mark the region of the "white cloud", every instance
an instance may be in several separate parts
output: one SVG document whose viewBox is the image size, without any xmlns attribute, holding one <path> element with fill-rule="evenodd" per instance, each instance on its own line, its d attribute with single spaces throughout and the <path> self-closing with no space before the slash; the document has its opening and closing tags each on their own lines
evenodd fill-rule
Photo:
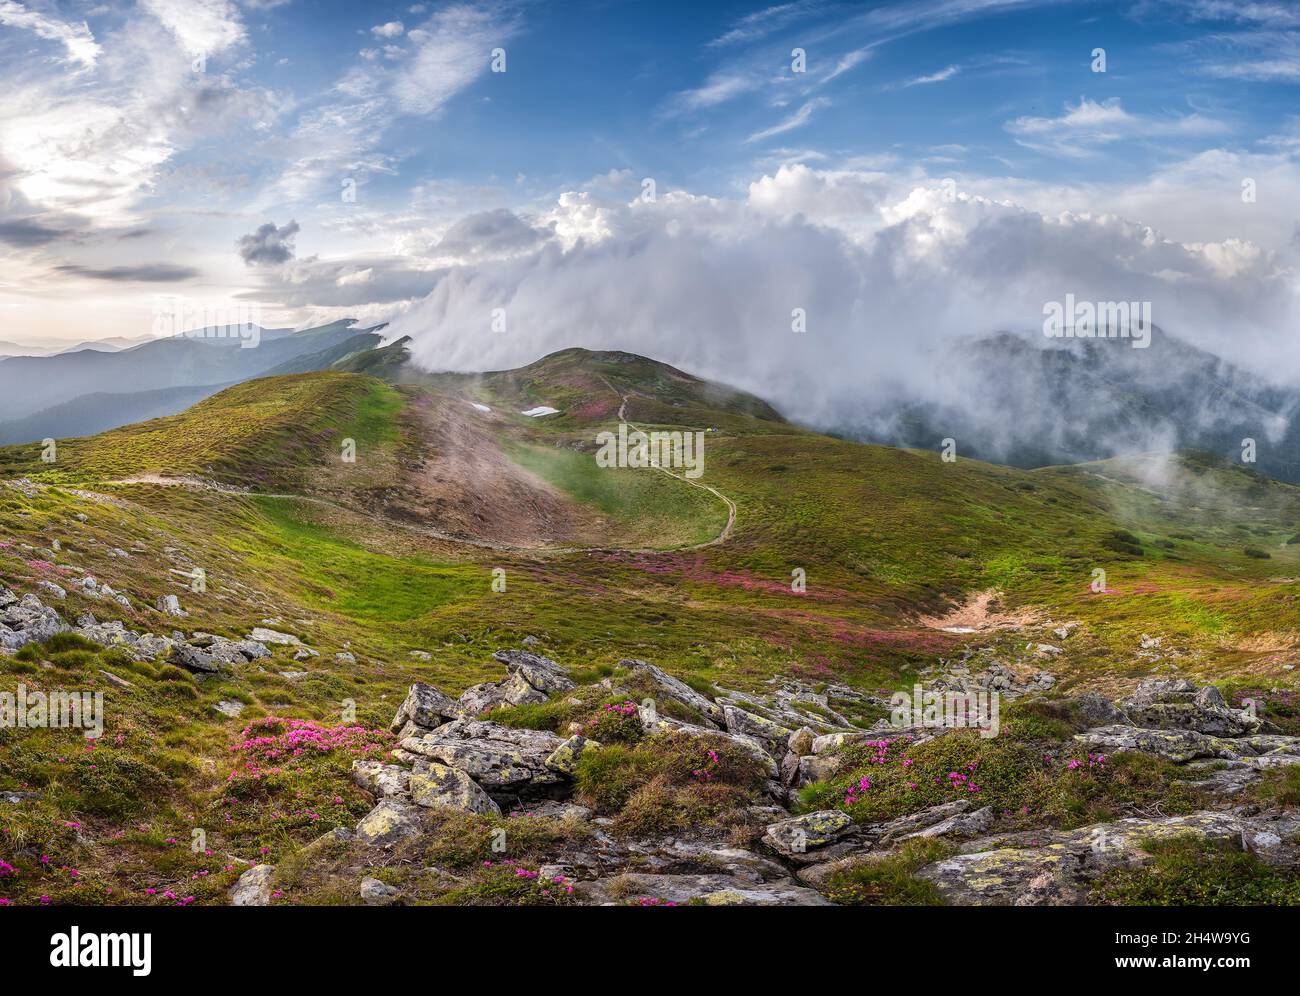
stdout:
<svg viewBox="0 0 1300 996">
<path fill-rule="evenodd" d="M 69 59 L 87 68 L 93 68 L 101 50 L 85 22 L 74 24 L 53 19 L 40 12 L 32 10 L 12 0 L 3 0 L 0 4 L 0 25 L 29 30 L 43 39 L 60 42 L 65 46 Z"/>
<path fill-rule="evenodd" d="M 190 56 L 210 56 L 218 54 L 244 40 L 245 30 L 238 9 L 227 0 L 142 0 L 141 5 L 158 19 L 176 38 Z"/>
<path fill-rule="evenodd" d="M 489 70 L 492 49 L 504 46 L 517 32 L 520 26 L 516 18 L 492 7 L 457 5 L 441 10 L 407 35 L 416 43 L 408 61 L 398 71 L 392 90 L 403 112 L 424 116 L 435 115 L 453 98 Z"/>
<path fill-rule="evenodd" d="M 920 85 L 931 84 L 946 81 L 959 73 L 960 67 L 956 65 L 950 65 L 932 74 L 915 77 L 906 81 L 901 85 L 905 88 Z"/>
<path fill-rule="evenodd" d="M 1272 374 L 1300 377 L 1300 351 L 1278 336 L 1300 318 L 1295 271 L 1279 252 L 1237 237 L 1174 240 L 1150 225 L 1108 213 L 1033 210 L 1011 201 L 946 189 L 932 182 L 910 187 L 889 176 L 793 167 L 754 180 L 744 200 L 721 200 L 672 191 L 653 202 L 599 203 L 581 191 L 564 195 L 549 216 L 558 237 L 521 256 L 448 269 L 425 300 L 403 309 L 392 332 L 415 336 L 414 356 L 429 369 L 493 369 L 525 363 L 555 349 L 575 345 L 646 352 L 678 366 L 760 392 L 793 417 L 822 423 L 894 392 L 917 400 L 934 396 L 944 357 L 958 338 L 1006 329 L 1040 333 L 1044 303 L 1073 292 L 1079 300 L 1150 300 L 1160 328 Z M 495 307 L 509 308 L 510 336 L 466 335 Z M 790 313 L 799 306 L 808 314 L 807 334 L 791 334 Z"/>
<path fill-rule="evenodd" d="M 802 15 L 815 9 L 816 4 L 805 0 L 775 5 L 746 15 L 735 21 L 728 30 L 709 43 L 709 47 L 721 47 L 754 42 L 785 26 Z"/>
<path fill-rule="evenodd" d="M 1066 105 L 1064 113 L 1056 118 L 1028 116 L 1016 118 L 1005 125 L 1018 143 L 1036 150 L 1071 157 L 1095 155 L 1099 147 L 1123 140 L 1138 140 L 1153 137 L 1207 136 L 1228 131 L 1226 124 L 1194 112 L 1186 115 L 1156 116 L 1131 114 L 1123 108 L 1119 97 L 1098 102 L 1082 97 L 1077 105 Z"/>
<path fill-rule="evenodd" d="M 807 123 L 818 109 L 829 105 L 831 101 L 826 98 L 815 98 L 804 103 L 794 113 L 775 125 L 751 134 L 745 141 L 749 143 L 757 142 L 798 128 Z"/>
<path fill-rule="evenodd" d="M 405 27 L 402 22 L 394 21 L 371 27 L 371 33 L 377 37 L 388 39 L 399 37 L 404 33 Z"/>
</svg>

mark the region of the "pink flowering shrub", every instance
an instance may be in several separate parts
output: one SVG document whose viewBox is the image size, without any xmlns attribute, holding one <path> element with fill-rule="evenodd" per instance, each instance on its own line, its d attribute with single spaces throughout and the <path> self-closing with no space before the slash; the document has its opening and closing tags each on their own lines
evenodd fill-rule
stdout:
<svg viewBox="0 0 1300 996">
<path fill-rule="evenodd" d="M 494 860 L 489 859 L 482 862 L 474 884 L 457 889 L 442 898 L 442 902 L 458 905 L 570 905 L 576 902 L 574 884 L 563 874 L 542 875 L 538 869 L 512 859 Z"/>
<path fill-rule="evenodd" d="M 620 701 L 606 703 L 581 722 L 583 736 L 603 744 L 624 744 L 633 745 L 639 743 L 645 736 L 640 717 L 638 706 L 628 698 Z"/>
<path fill-rule="evenodd" d="M 315 835 L 354 822 L 369 806 L 347 773 L 355 759 L 382 758 L 396 739 L 389 733 L 358 726 L 329 726 L 310 720 L 269 717 L 250 723 L 230 750 L 235 762 L 227 777 L 224 792 L 218 802 L 220 823 L 231 833 L 238 831 L 258 839 L 292 830 Z"/>
<path fill-rule="evenodd" d="M 1045 751 L 1043 745 L 1005 738 L 980 738 L 975 731 L 958 730 L 920 742 L 909 737 L 862 740 L 840 751 L 843 763 L 836 778 L 806 788 L 800 797 L 804 809 L 840 808 L 861 822 L 882 822 L 944 803 L 965 800 L 969 811 L 989 806 L 1003 828 L 1049 824 L 1072 827 L 1122 814 L 1126 807 L 1161 800 L 1166 812 L 1186 811 L 1194 805 L 1193 793 L 1173 783 L 1180 778 L 1176 766 L 1147 754 L 1127 753 L 1112 757 L 1082 750 L 1070 740 Z"/>
<path fill-rule="evenodd" d="M 373 756 L 390 746 L 394 738 L 391 734 L 358 726 L 325 726 L 314 721 L 276 717 L 268 717 L 251 722 L 242 732 L 243 740 L 230 748 L 231 752 L 241 756 L 244 770 L 263 768 L 268 766 L 285 767 L 303 758 L 332 753 L 347 753 L 350 759 Z"/>
</svg>

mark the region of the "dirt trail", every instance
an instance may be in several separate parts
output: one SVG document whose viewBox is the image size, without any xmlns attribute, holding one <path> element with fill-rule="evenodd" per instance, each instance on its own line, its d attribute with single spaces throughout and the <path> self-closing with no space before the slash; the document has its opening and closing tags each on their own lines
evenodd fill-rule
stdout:
<svg viewBox="0 0 1300 996">
<path fill-rule="evenodd" d="M 728 519 L 723 529 L 718 536 L 711 540 L 680 549 L 692 550 L 706 548 L 724 543 L 732 536 L 737 516 L 737 507 L 734 501 L 714 487 L 703 484 L 672 472 L 666 468 L 657 465 L 653 468 L 683 483 L 708 492 L 723 502 L 728 510 Z M 625 422 L 633 429 L 648 434 L 646 430 L 626 419 L 626 410 L 628 402 L 628 396 L 619 392 L 608 380 L 602 377 L 603 381 L 609 389 L 619 396 L 621 400 L 617 415 L 620 422 Z"/>
</svg>

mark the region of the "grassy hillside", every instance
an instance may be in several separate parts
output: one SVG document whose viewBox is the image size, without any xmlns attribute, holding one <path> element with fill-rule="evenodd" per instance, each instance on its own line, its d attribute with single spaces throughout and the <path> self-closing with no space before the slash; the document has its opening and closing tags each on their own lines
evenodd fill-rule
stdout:
<svg viewBox="0 0 1300 996">
<path fill-rule="evenodd" d="M 53 869 L 24 888 L 65 901 L 158 901 L 144 889 L 180 879 L 199 901 L 220 901 L 236 872 L 224 861 L 183 847 L 195 825 L 208 829 L 216 854 L 255 853 L 291 866 L 300 847 L 333 826 L 352 826 L 368 807 L 341 760 L 326 756 L 264 781 L 229 780 L 244 726 L 284 715 L 333 729 L 353 707 L 356 727 L 382 731 L 412 681 L 430 681 L 451 695 L 505 672 L 490 653 L 529 637 L 591 681 L 628 656 L 650 660 L 694 684 L 758 690 L 774 675 L 882 692 L 908 687 L 923 669 L 961 654 L 1055 672 L 1065 688 L 1121 689 L 1153 673 L 1176 673 L 1229 686 L 1292 687 L 1300 620 L 1294 581 L 1300 571 L 1300 490 L 1195 455 L 1027 471 L 823 437 L 787 424 L 763 404 L 644 360 L 567 350 L 519 372 L 391 384 L 360 373 L 332 372 L 271 378 L 233 387 L 179 415 L 60 444 L 58 464 L 43 464 L 33 446 L 0 448 L 0 583 L 23 595 L 50 581 L 68 590 L 60 612 L 122 622 L 133 631 L 210 633 L 237 638 L 264 624 L 297 637 L 320 655 L 296 661 L 284 647 L 271 659 L 201 680 L 168 663 L 131 661 L 117 649 L 56 642 L 17 658 L 0 654 L 0 686 L 96 687 L 107 692 L 114 732 L 89 758 L 75 731 L 39 731 L 0 752 L 0 790 L 39 786 L 42 800 L 7 821 L 10 832 L 53 855 Z M 734 530 L 720 543 L 728 508 L 718 496 L 654 471 L 597 469 L 594 433 L 614 426 L 623 395 L 637 424 L 708 428 L 703 483 L 736 504 Z M 540 547 L 486 542 L 496 524 L 534 516 L 554 529 Z M 982 623 L 1011 622 L 967 635 L 945 613 L 983 591 Z M 120 481 L 151 475 L 208 478 L 263 495 Z M 128 604 L 86 594 L 75 582 L 89 575 L 126 596 Z M 188 616 L 165 616 L 153 606 L 159 595 L 176 594 Z M 553 404 L 562 414 L 533 420 L 517 413 L 528 404 Z M 467 521 L 486 529 L 470 544 L 446 535 Z M 63 864 L 95 869 L 82 886 L 55 870 Z M 194 592 L 181 572 L 204 568 L 207 591 Z M 79 823 L 102 844 L 92 852 L 66 823 Z M 342 439 L 357 440 L 357 463 L 339 460 Z M 1065 642 L 1050 635 L 1063 621 L 1080 624 Z M 1139 649 L 1144 633 L 1162 640 L 1158 653 Z M 213 708 L 233 701 L 244 709 L 236 720 Z M 1105 592 L 1091 590 L 1095 569 L 1106 571 Z"/>
<path fill-rule="evenodd" d="M 0 473 L 61 481 L 109 480 L 141 475 L 196 476 L 252 487 L 301 483 L 308 468 L 339 455 L 343 438 L 355 438 L 359 446 L 388 444 L 395 439 L 393 417 L 401 404 L 394 389 L 378 381 L 346 374 L 308 374 L 268 378 L 235 386 L 177 415 L 116 429 L 93 438 L 59 440 L 55 463 L 41 463 L 41 445 L 0 447 Z"/>
</svg>

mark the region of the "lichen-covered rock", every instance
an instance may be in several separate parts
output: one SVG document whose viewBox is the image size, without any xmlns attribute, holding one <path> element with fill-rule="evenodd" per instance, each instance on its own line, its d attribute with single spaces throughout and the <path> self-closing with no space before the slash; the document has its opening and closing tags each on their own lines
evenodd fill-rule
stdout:
<svg viewBox="0 0 1300 996">
<path fill-rule="evenodd" d="M 752 737 L 764 742 L 770 749 L 774 747 L 783 752 L 792 731 L 764 717 L 732 705 L 723 706 L 725 728 L 732 733 Z"/>
<path fill-rule="evenodd" d="M 994 818 L 993 808 L 987 806 L 973 812 L 954 815 L 930 826 L 903 835 L 900 839 L 919 838 L 934 838 L 950 836 L 973 836 L 987 832 L 993 824 Z"/>
<path fill-rule="evenodd" d="M 354 782 L 363 789 L 380 798 L 402 796 L 409 793 L 409 770 L 400 766 L 371 760 L 355 760 L 352 766 L 352 774 Z"/>
<path fill-rule="evenodd" d="M 378 906 L 384 906 L 394 904 L 400 897 L 400 890 L 372 877 L 364 877 L 360 883 L 359 892 L 360 897 L 367 905 Z"/>
<path fill-rule="evenodd" d="M 958 799 L 951 802 L 936 805 L 920 811 L 908 814 L 882 824 L 874 824 L 868 828 L 872 835 L 878 837 L 882 844 L 889 844 L 901 838 L 944 822 L 969 811 L 972 802 L 965 799 Z"/>
<path fill-rule="evenodd" d="M 832 904 L 816 891 L 796 884 L 788 877 L 772 881 L 750 881 L 734 876 L 714 874 L 650 874 L 633 873 L 577 884 L 577 891 L 587 901 L 599 904 L 631 903 L 636 904 L 642 902 L 684 904 L 695 901 L 711 906 L 827 906 Z"/>
<path fill-rule="evenodd" d="M 228 893 L 231 906 L 268 906 L 272 897 L 272 881 L 276 867 L 266 864 L 258 864 L 243 872 Z"/>
<path fill-rule="evenodd" d="M 421 817 L 419 807 L 400 799 L 388 798 L 380 801 L 356 826 L 357 840 L 369 846 L 385 847 L 418 835 L 421 831 Z"/>
<path fill-rule="evenodd" d="M 475 781 L 463 771 L 434 761 L 417 762 L 409 777 L 409 785 L 412 801 L 423 807 L 448 807 L 474 813 L 500 814 L 500 808 Z"/>
<path fill-rule="evenodd" d="M 464 692 L 456 704 L 458 708 L 457 716 L 476 717 L 492 709 L 529 704 L 539 704 L 549 700 L 549 694 L 532 686 L 521 673 L 512 673 L 503 681 L 482 683 L 471 687 Z"/>
<path fill-rule="evenodd" d="M 795 779 L 795 786 L 801 788 L 811 784 L 829 780 L 837 774 L 844 762 L 839 756 L 831 754 L 805 756 L 799 759 L 797 775 Z"/>
<path fill-rule="evenodd" d="M 762 838 L 765 843 L 783 855 L 801 854 L 836 842 L 851 828 L 853 820 L 846 814 L 836 810 L 824 810 L 780 821 L 769 825 Z"/>
<path fill-rule="evenodd" d="M 457 703 L 434 686 L 426 683 L 415 683 L 410 686 L 407 696 L 398 709 L 390 725 L 390 730 L 397 733 L 409 721 L 422 728 L 431 729 L 461 715 L 461 708 Z"/>
<path fill-rule="evenodd" d="M 627 668 L 650 679 L 665 697 L 673 699 L 698 713 L 710 722 L 719 725 L 724 724 L 725 718 L 722 707 L 673 676 L 669 675 L 656 666 L 644 661 L 633 659 L 626 659 L 619 662 L 619 666 Z"/>
<path fill-rule="evenodd" d="M 541 692 L 552 694 L 573 689 L 576 685 L 568 676 L 568 669 L 547 657 L 527 651 L 517 650 L 503 650 L 493 653 L 494 659 L 505 664 L 512 675 L 518 675 L 535 689 Z"/>
<path fill-rule="evenodd" d="M 265 644 L 296 646 L 301 645 L 301 640 L 296 636 L 263 627 L 256 627 L 250 632 L 248 639 Z"/>
<path fill-rule="evenodd" d="M 812 754 L 812 745 L 816 735 L 810 728 L 804 726 L 794 731 L 790 736 L 787 743 L 787 749 L 792 753 L 800 757 Z"/>
<path fill-rule="evenodd" d="M 1135 724 L 1149 728 L 1190 730 L 1210 736 L 1235 737 L 1259 732 L 1264 725 L 1261 719 L 1245 711 L 1230 709 L 1217 688 L 1213 686 L 1198 687 L 1186 679 L 1149 679 L 1142 682 L 1129 699 L 1121 704 L 1124 711 Z"/>
<path fill-rule="evenodd" d="M 1182 763 L 1201 758 L 1233 758 L 1238 755 L 1231 741 L 1210 737 L 1191 730 L 1164 730 L 1115 725 L 1092 729 L 1076 735 L 1074 739 L 1099 752 L 1134 750 L 1155 754 L 1177 763 Z"/>
<path fill-rule="evenodd" d="M 1097 692 L 1086 692 L 1075 698 L 1074 703 L 1080 718 L 1091 727 L 1118 725 L 1131 725 L 1129 718 L 1111 701 Z"/>
<path fill-rule="evenodd" d="M 575 735 L 562 743 L 544 762 L 548 768 L 560 774 L 570 777 L 575 773 L 577 765 L 581 757 L 585 752 L 597 750 L 601 747 L 598 742 L 592 741 L 580 735 Z"/>
<path fill-rule="evenodd" d="M 819 755 L 838 750 L 842 747 L 879 739 L 879 735 L 875 733 L 863 732 L 838 732 L 815 737 L 810 744 L 812 754 Z"/>
<path fill-rule="evenodd" d="M 409 755 L 439 762 L 462 770 L 492 794 L 509 794 L 560 782 L 560 775 L 548 768 L 545 762 L 564 741 L 551 732 L 512 728 L 481 720 L 455 720 L 423 736 L 406 738 L 401 743 L 401 750 Z"/>
<path fill-rule="evenodd" d="M 997 838 L 969 843 L 961 854 L 926 865 L 916 875 L 935 884 L 948 902 L 958 905 L 1083 905 L 1093 882 L 1106 871 L 1119 867 L 1140 867 L 1153 860 L 1142 843 L 1187 834 L 1207 840 L 1240 842 L 1243 828 L 1240 818 L 1226 813 L 1204 812 L 1156 820 L 1128 819 L 1066 832 L 1023 832 L 1008 839 Z"/>
</svg>

